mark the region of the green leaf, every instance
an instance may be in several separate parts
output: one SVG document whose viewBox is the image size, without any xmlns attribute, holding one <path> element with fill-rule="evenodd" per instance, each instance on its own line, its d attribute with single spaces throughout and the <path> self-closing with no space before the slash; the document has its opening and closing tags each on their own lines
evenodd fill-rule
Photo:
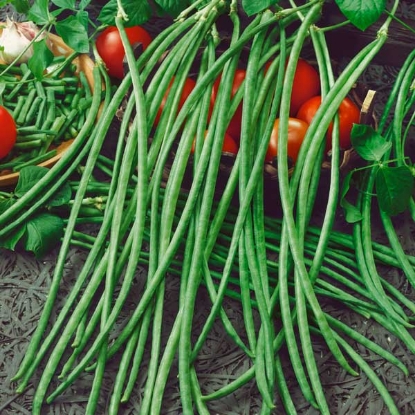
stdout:
<svg viewBox="0 0 415 415">
<path fill-rule="evenodd" d="M 28 15 L 28 19 L 39 25 L 46 25 L 52 20 L 49 11 L 49 1 L 47 0 L 38 0 L 33 3 L 33 4 L 29 11 Z"/>
<path fill-rule="evenodd" d="M 18 13 L 23 14 L 27 14 L 30 8 L 30 4 L 28 0 L 14 0 L 11 2 Z M 2 7 L 1 4 L 0 2 L 0 7 Z"/>
<path fill-rule="evenodd" d="M 276 4 L 280 1 L 278 0 L 242 0 L 242 6 L 245 12 L 248 16 L 251 16 L 255 14 L 263 11 L 270 7 L 271 5 Z"/>
<path fill-rule="evenodd" d="M 15 250 L 16 247 L 19 242 L 23 236 L 26 230 L 26 227 L 24 223 L 21 227 L 20 225 L 17 229 L 14 229 L 12 233 L 7 235 L 0 238 L 0 246 L 7 249 L 11 250 Z"/>
<path fill-rule="evenodd" d="M 391 167 L 387 166 L 381 166 L 377 172 L 376 181 L 376 189 L 379 206 L 384 212 L 391 216 L 396 215 L 406 210 L 409 204 L 410 198 L 414 189 L 414 179 L 410 169 L 408 166 Z"/>
<path fill-rule="evenodd" d="M 147 0 L 143 0 L 139 1 L 135 0 L 122 0 L 121 2 L 125 12 L 128 16 L 128 21 L 124 24 L 129 27 L 142 24 L 148 21 L 152 14 L 152 10 Z M 118 9 L 117 0 L 110 0 L 105 4 L 100 13 L 98 17 L 98 20 L 106 24 L 111 25 L 115 25 L 115 17 L 118 13 Z"/>
<path fill-rule="evenodd" d="M 0 214 L 1 214 L 11 207 L 15 202 L 17 200 L 12 198 L 8 198 L 6 199 L 0 199 Z"/>
<path fill-rule="evenodd" d="M 18 198 L 23 196 L 27 192 L 34 186 L 46 175 L 49 170 L 48 168 L 40 166 L 27 166 L 20 171 L 18 182 L 16 186 L 14 193 Z M 70 200 L 72 195 L 72 191 L 69 183 L 65 182 L 60 188 L 48 201 L 46 205 L 55 207 L 60 206 L 67 204 Z"/>
<path fill-rule="evenodd" d="M 80 10 L 83 10 L 90 4 L 91 0 L 82 0 L 80 1 L 78 6 Z"/>
<path fill-rule="evenodd" d="M 59 243 L 64 231 L 64 221 L 58 216 L 47 213 L 41 213 L 27 222 L 26 227 L 26 231 L 23 240 L 24 248 L 28 251 L 32 251 L 38 259 L 56 247 L 58 243 Z"/>
<path fill-rule="evenodd" d="M 56 25 L 56 30 L 58 34 L 69 47 L 80 53 L 89 53 L 89 40 L 88 33 L 83 23 L 80 22 L 76 16 L 72 15 L 67 18 L 58 22 Z"/>
<path fill-rule="evenodd" d="M 43 39 L 33 43 L 33 50 L 34 52 L 32 57 L 28 59 L 28 64 L 29 68 L 34 75 L 38 80 L 42 80 L 45 69 L 53 62 L 54 56 L 50 49 L 48 47 L 45 39 Z"/>
<path fill-rule="evenodd" d="M 341 11 L 350 22 L 359 29 L 363 31 L 367 29 L 371 25 L 377 21 L 383 12 L 386 6 L 386 0 L 335 0 L 336 3 Z"/>
<path fill-rule="evenodd" d="M 18 182 L 14 192 L 17 197 L 20 197 L 33 188 L 44 175 L 48 172 L 48 168 L 40 166 L 28 166 L 21 169 L 19 176 Z"/>
<path fill-rule="evenodd" d="M 66 181 L 61 187 L 53 196 L 47 203 L 48 206 L 52 206 L 54 207 L 61 206 L 67 204 L 71 199 L 72 193 L 71 186 Z"/>
<path fill-rule="evenodd" d="M 87 11 L 81 10 L 76 13 L 76 18 L 84 27 L 86 31 L 88 31 L 89 21 L 89 14 Z"/>
<path fill-rule="evenodd" d="M 189 5 L 189 1 L 187 0 L 155 0 L 155 1 L 160 7 L 164 12 L 174 17 L 175 17 Z"/>
<path fill-rule="evenodd" d="M 351 136 L 351 142 L 353 147 L 362 158 L 368 161 L 380 161 L 385 153 L 390 149 L 391 145 L 385 138 L 378 133 L 371 127 L 367 125 L 358 124 L 354 124 L 352 129 Z"/>
<path fill-rule="evenodd" d="M 75 0 L 52 0 L 52 3 L 59 7 L 64 9 L 75 10 Z"/>
<path fill-rule="evenodd" d="M 346 198 L 346 196 L 350 189 L 350 184 L 353 172 L 351 171 L 347 173 L 344 179 L 341 193 L 340 202 L 340 206 L 344 209 L 345 218 L 348 223 L 354 223 L 358 222 L 362 219 L 362 215 L 359 209 L 355 206 L 350 203 Z"/>
<path fill-rule="evenodd" d="M 51 10 L 50 13 L 54 18 L 54 23 L 56 23 L 57 19 L 56 19 L 61 13 L 65 11 L 65 9 L 61 8 L 58 8 Z"/>
</svg>

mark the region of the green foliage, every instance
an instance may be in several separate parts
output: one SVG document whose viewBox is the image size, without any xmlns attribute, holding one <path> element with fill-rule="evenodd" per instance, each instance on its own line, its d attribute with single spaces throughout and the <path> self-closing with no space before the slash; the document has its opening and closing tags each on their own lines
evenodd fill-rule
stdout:
<svg viewBox="0 0 415 415">
<path fill-rule="evenodd" d="M 59 7 L 60 8 L 64 9 L 75 10 L 76 5 L 75 4 L 75 0 L 52 0 L 52 3 Z"/>
<path fill-rule="evenodd" d="M 64 222 L 59 216 L 47 213 L 40 213 L 27 222 L 24 233 L 21 238 L 25 250 L 28 251 L 34 252 L 35 256 L 39 258 L 44 255 L 57 245 L 63 235 L 64 226 Z"/>
<path fill-rule="evenodd" d="M 18 13 L 27 14 L 30 8 L 30 2 L 27 0 L 13 0 L 12 3 L 12 4 Z M 4 7 L 2 5 L 3 2 L 0 2 L 0 7 Z M 7 2 L 4 2 L 5 3 L 7 4 Z"/>
<path fill-rule="evenodd" d="M 2 247 L 11 250 L 15 250 L 19 242 L 24 236 L 26 228 L 25 224 L 22 226 L 18 227 L 15 231 L 8 235 L 7 236 L 6 238 L 2 238 L 0 242 L 0 247 Z M 0 202 L 1 206 L 2 202 Z"/>
<path fill-rule="evenodd" d="M 279 0 L 242 0 L 242 6 L 245 12 L 248 16 L 251 16 L 262 11 L 279 2 Z"/>
<path fill-rule="evenodd" d="M 187 0 L 155 0 L 155 3 L 160 7 L 163 12 L 175 17 L 176 16 L 187 7 L 189 6 L 189 1 Z"/>
<path fill-rule="evenodd" d="M 379 204 L 382 210 L 391 216 L 396 215 L 405 211 L 409 204 L 410 198 L 414 189 L 414 180 L 410 168 L 406 166 L 391 167 L 383 165 L 377 170 L 376 181 L 376 191 Z"/>
<path fill-rule="evenodd" d="M 371 25 L 377 21 L 386 7 L 386 0 L 335 0 L 338 6 L 341 11 L 351 23 L 359 29 L 363 31 L 367 29 Z"/>
<path fill-rule="evenodd" d="M 152 14 L 152 10 L 147 0 L 123 0 L 121 3 L 124 10 L 128 17 L 128 19 L 125 23 L 125 27 L 137 25 L 140 25 L 148 21 Z M 99 21 L 105 24 L 111 25 L 115 25 L 115 18 L 118 12 L 118 5 L 117 0 L 109 0 L 102 9 L 98 17 Z"/>
<path fill-rule="evenodd" d="M 67 205 L 71 198 L 71 189 L 68 183 L 53 195 L 42 208 L 42 209 L 31 216 L 20 226 L 15 230 L 0 240 L 0 246 L 13 251 L 20 243 L 25 250 L 33 252 L 36 257 L 41 257 L 55 247 L 59 243 L 64 231 L 64 223 L 61 217 L 55 214 L 50 212 L 50 208 Z M 36 166 L 29 166 L 21 170 L 18 182 L 14 192 L 7 197 L 4 196 L 0 197 L 0 213 L 8 209 L 20 198 L 27 192 L 47 173 L 48 169 L 44 167 Z"/>
<path fill-rule="evenodd" d="M 60 21 L 56 24 L 56 30 L 59 35 L 65 43 L 73 49 L 81 53 L 89 53 L 89 38 L 87 30 L 82 20 L 83 14 L 80 15 L 76 14 L 70 16 L 64 20 Z"/>
<path fill-rule="evenodd" d="M 33 48 L 34 52 L 33 56 L 29 59 L 28 64 L 29 68 L 37 79 L 41 79 L 43 76 L 44 69 L 48 67 L 52 62 L 54 58 L 53 54 L 48 47 L 44 38 L 41 40 L 33 43 Z"/>
<path fill-rule="evenodd" d="M 359 154 L 364 160 L 371 161 L 380 161 L 385 153 L 391 148 L 391 143 L 375 131 L 371 126 L 365 125 L 355 124 L 352 129 L 351 138 L 352 145 Z"/>
<path fill-rule="evenodd" d="M 88 12 L 83 9 L 89 4 L 89 1 L 81 2 L 78 6 L 75 0 L 53 0 L 52 3 L 59 8 L 51 12 L 49 7 L 50 3 L 46 0 L 36 0 L 30 9 L 27 17 L 39 26 L 53 24 L 57 32 L 62 38 L 66 44 L 79 53 L 88 53 L 90 49 L 88 32 L 89 20 Z M 59 17 L 64 11 L 68 11 L 72 12 L 69 16 L 64 19 L 59 19 Z M 40 66 L 41 62 L 35 65 Z"/>
<path fill-rule="evenodd" d="M 353 223 L 358 222 L 362 219 L 362 215 L 359 209 L 347 200 L 346 197 L 350 189 L 350 185 L 352 177 L 353 172 L 349 172 L 345 177 L 343 183 L 340 201 L 340 205 L 343 209 L 345 214 L 345 218 L 348 223 Z"/>
<path fill-rule="evenodd" d="M 14 203 L 14 201 L 11 196 L 8 198 L 0 197 L 0 214 L 1 214 L 11 207 Z"/>
<path fill-rule="evenodd" d="M 355 125 L 352 130 L 351 140 L 354 148 L 359 155 L 365 160 L 373 163 L 362 169 L 374 169 L 376 194 L 380 208 L 388 215 L 393 216 L 403 212 L 408 208 L 411 196 L 414 190 L 414 179 L 411 167 L 404 165 L 394 167 L 385 162 L 384 159 L 391 147 L 391 143 L 378 133 L 372 127 L 365 125 Z M 345 178 L 342 191 L 340 203 L 345 213 L 347 222 L 353 223 L 361 219 L 359 210 L 346 199 L 348 193 L 350 188 L 351 177 L 357 171 L 361 169 L 357 169 L 348 173 Z"/>
<path fill-rule="evenodd" d="M 80 1 L 78 6 L 80 10 L 83 10 L 90 4 L 91 0 L 82 0 Z"/>
<path fill-rule="evenodd" d="M 33 4 L 29 11 L 28 15 L 28 19 L 41 26 L 46 25 L 54 21 L 53 17 L 49 11 L 49 0 L 36 0 Z"/>
</svg>

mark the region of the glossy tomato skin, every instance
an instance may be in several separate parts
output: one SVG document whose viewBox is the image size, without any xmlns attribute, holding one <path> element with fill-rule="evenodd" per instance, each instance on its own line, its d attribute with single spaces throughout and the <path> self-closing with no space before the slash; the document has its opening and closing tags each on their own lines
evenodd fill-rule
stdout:
<svg viewBox="0 0 415 415">
<path fill-rule="evenodd" d="M 225 133 L 222 150 L 222 153 L 231 154 L 231 155 L 235 155 L 237 154 L 239 149 L 238 145 L 234 139 L 230 134 L 226 133 Z"/>
<path fill-rule="evenodd" d="M 308 124 L 304 121 L 296 118 L 290 117 L 288 121 L 288 131 L 287 152 L 289 157 L 294 164 L 298 158 L 298 154 L 308 128 Z M 278 151 L 278 139 L 279 135 L 278 133 L 280 121 L 279 119 L 276 119 L 274 123 L 273 129 L 271 135 L 270 140 L 265 158 L 265 162 L 271 162 L 276 158 Z"/>
<path fill-rule="evenodd" d="M 295 117 L 299 109 L 307 100 L 320 93 L 320 79 L 317 70 L 309 63 L 305 60 L 300 58 L 298 61 L 294 77 L 292 90 L 290 104 L 290 116 Z"/>
<path fill-rule="evenodd" d="M 242 112 L 242 101 L 238 106 L 234 114 L 231 119 L 226 132 L 231 136 L 238 142 L 239 142 L 241 132 Z M 243 69 L 236 69 L 232 86 L 231 93 L 231 99 L 233 98 L 243 83 L 246 76 L 246 71 Z M 212 88 L 211 103 L 211 108 L 213 108 L 214 103 L 215 103 L 221 79 L 219 76 L 214 83 Z"/>
<path fill-rule="evenodd" d="M 192 78 L 186 78 L 183 87 L 180 99 L 178 105 L 178 112 L 180 111 L 188 97 L 191 93 L 195 87 L 196 83 Z M 165 106 L 170 93 L 171 87 L 174 81 L 174 77 L 173 77 L 164 95 L 158 111 L 156 115 L 155 124 L 159 122 L 161 115 Z"/>
<path fill-rule="evenodd" d="M 125 52 L 118 29 L 114 26 L 109 26 L 97 36 L 96 42 L 96 46 L 99 54 L 103 60 L 107 68 L 109 75 L 120 80 L 124 77 L 124 72 L 123 63 Z M 141 43 L 144 51 L 148 46 L 152 40 L 148 32 L 143 28 L 139 26 L 125 28 L 130 44 Z"/>
<path fill-rule="evenodd" d="M 7 156 L 13 148 L 16 141 L 17 134 L 17 130 L 15 122 L 11 114 L 7 110 L 7 109 L 0 105 L 0 124 L 1 128 L 0 135 L 0 159 L 1 159 Z"/>
<path fill-rule="evenodd" d="M 360 111 L 358 107 L 350 98 L 346 97 L 342 102 L 339 107 L 338 113 L 339 117 L 339 141 L 341 149 L 347 149 L 351 147 L 351 143 L 350 134 L 354 123 L 359 123 L 360 117 Z M 322 99 L 321 96 L 315 96 L 303 104 L 300 108 L 297 114 L 297 118 L 301 119 L 310 124 L 314 116 L 321 104 Z M 331 147 L 333 124 L 331 123 L 328 129 L 326 151 L 330 150 Z"/>
<path fill-rule="evenodd" d="M 297 64 L 294 76 L 290 101 L 290 116 L 295 117 L 301 105 L 314 96 L 318 95 L 320 92 L 320 79 L 318 71 L 305 59 L 299 58 Z M 268 62 L 265 66 L 265 74 L 268 70 L 271 62 Z M 288 59 L 285 64 L 288 65 Z"/>
</svg>

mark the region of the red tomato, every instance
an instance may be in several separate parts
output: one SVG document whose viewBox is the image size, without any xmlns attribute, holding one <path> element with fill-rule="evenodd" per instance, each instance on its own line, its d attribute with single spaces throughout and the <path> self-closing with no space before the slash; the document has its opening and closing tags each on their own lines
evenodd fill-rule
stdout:
<svg viewBox="0 0 415 415">
<path fill-rule="evenodd" d="M 238 145 L 231 135 L 227 133 L 225 133 L 223 145 L 222 149 L 222 153 L 225 153 L 235 155 L 237 154 L 239 149 Z"/>
<path fill-rule="evenodd" d="M 17 133 L 16 125 L 14 120 L 12 116 L 7 110 L 7 109 L 0 105 L 0 124 L 1 128 L 0 135 L 0 159 L 8 155 L 14 146 L 16 141 Z"/>
<path fill-rule="evenodd" d="M 222 150 L 222 153 L 236 155 L 239 149 L 238 145 L 231 135 L 227 133 L 225 133 L 224 138 Z M 194 142 L 191 151 L 193 154 L 195 150 L 195 144 Z M 206 136 L 207 135 L 207 131 L 206 130 L 205 135 Z"/>
<path fill-rule="evenodd" d="M 290 115 L 295 117 L 299 109 L 303 103 L 320 92 L 320 80 L 319 75 L 316 69 L 304 59 L 299 59 L 297 65 L 294 77 L 292 92 L 291 96 Z"/>
<path fill-rule="evenodd" d="M 125 56 L 125 52 L 118 29 L 114 26 L 109 26 L 97 36 L 96 42 L 96 46 L 99 54 L 103 60 L 107 68 L 109 75 L 119 79 L 123 79 L 124 75 L 123 61 Z M 125 29 L 128 38 L 131 45 L 137 43 L 141 43 L 144 49 L 146 49 L 152 40 L 148 32 L 140 26 L 133 26 Z"/>
<path fill-rule="evenodd" d="M 240 137 L 241 132 L 242 112 L 242 101 L 237 108 L 230 122 L 226 131 L 229 135 L 235 138 L 238 142 Z M 239 89 L 244 80 L 246 75 L 246 71 L 242 69 L 236 69 L 235 73 L 231 93 L 231 99 L 233 98 Z M 221 78 L 220 75 L 213 85 L 212 89 L 211 102 L 211 108 L 215 104 Z"/>
<path fill-rule="evenodd" d="M 340 135 L 339 137 L 340 147 L 344 149 L 350 148 L 351 144 L 350 135 L 354 123 L 359 123 L 360 117 L 360 111 L 356 104 L 350 99 L 346 97 L 342 102 L 339 107 L 338 113 L 339 117 L 339 129 Z M 321 103 L 321 96 L 315 96 L 302 105 L 297 114 L 297 118 L 301 119 L 310 124 Z M 331 149 L 332 134 L 333 126 L 331 122 L 328 130 L 327 141 L 327 145 L 326 147 L 327 151 Z"/>
<path fill-rule="evenodd" d="M 296 118 L 289 118 L 288 123 L 288 133 L 287 152 L 289 157 L 294 163 L 297 159 L 300 148 L 308 128 L 308 124 L 304 121 Z M 277 155 L 278 143 L 278 132 L 280 119 L 276 119 L 273 127 L 267 152 L 265 158 L 265 162 L 272 162 Z"/>
<path fill-rule="evenodd" d="M 319 94 L 320 90 L 320 79 L 317 70 L 305 60 L 300 58 L 297 63 L 296 71 L 294 76 L 292 90 L 290 104 L 290 116 L 295 117 L 301 105 L 314 96 Z M 265 73 L 266 73 L 271 63 L 270 62 L 265 65 Z"/>
<path fill-rule="evenodd" d="M 180 111 L 188 97 L 193 90 L 196 84 L 196 83 L 193 79 L 189 78 L 187 78 L 184 83 L 182 91 L 182 94 L 179 101 L 178 107 L 178 111 Z M 160 107 L 156 115 L 155 124 L 159 122 L 162 112 L 164 108 L 169 95 L 172 84 L 174 80 L 174 77 L 173 77 L 167 89 L 160 105 Z"/>
</svg>

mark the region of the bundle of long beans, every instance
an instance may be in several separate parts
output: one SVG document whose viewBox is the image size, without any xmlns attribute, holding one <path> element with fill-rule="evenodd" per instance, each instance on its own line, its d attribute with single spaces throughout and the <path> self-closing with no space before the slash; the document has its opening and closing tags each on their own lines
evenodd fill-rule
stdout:
<svg viewBox="0 0 415 415">
<path fill-rule="evenodd" d="M 414 311 L 414 305 L 385 281 L 381 281 L 389 306 L 381 308 L 357 270 L 350 239 L 332 232 L 339 191 L 339 146 L 335 120 L 328 201 L 321 230 L 309 226 L 317 191 L 326 132 L 342 101 L 385 42 L 389 17 L 375 40 L 355 56 L 336 80 L 333 73 L 324 33 L 316 26 L 324 2 L 315 0 L 301 6 L 260 13 L 241 31 L 236 1 L 212 0 L 202 8 L 189 7 L 136 59 L 125 33 L 122 9 L 116 19 L 126 51 L 129 72 L 112 96 L 109 88 L 99 120 L 77 159 L 66 157 L 43 178 L 40 183 L 0 216 L 0 236 L 6 236 L 29 216 L 41 208 L 67 178 L 65 161 L 71 160 L 73 169 L 82 165 L 82 175 L 76 187 L 47 302 L 39 324 L 15 379 L 19 381 L 18 391 L 22 393 L 41 362 L 48 357 L 33 399 L 33 414 L 40 414 L 43 402 L 51 402 L 87 370 L 95 373 L 86 413 L 95 414 L 107 361 L 118 351 L 123 354 L 107 413 L 117 414 L 120 403 L 128 400 L 139 372 L 146 369 L 147 377 L 139 414 L 161 413 L 165 386 L 173 364 L 177 358 L 182 413 L 209 413 L 209 401 L 227 395 L 254 378 L 263 401 L 262 414 L 273 412 L 278 392 L 288 414 L 296 412 L 281 366 L 279 351 L 286 346 L 297 381 L 305 398 L 323 413 L 330 413 L 313 354 L 312 334 L 318 333 L 342 368 L 356 376 L 351 360 L 365 372 L 382 394 L 391 413 L 399 411 L 379 377 L 348 343 L 347 338 L 357 341 L 408 372 L 394 356 L 324 312 L 319 299 L 327 295 L 368 317 L 372 317 L 407 343 L 409 350 L 415 350 L 415 343 L 406 329 L 409 320 L 401 307 Z M 287 150 L 289 103 L 296 65 L 306 40 L 310 38 L 321 77 L 323 102 L 310 126 L 291 176 L 289 172 Z M 214 323 L 219 317 L 230 338 L 246 353 L 252 367 L 238 379 L 214 393 L 204 395 L 194 363 Z M 276 117 L 280 118 L 278 157 L 279 198 L 274 201 L 282 206 L 282 220 L 268 219 L 264 213 L 263 164 L 273 124 Z M 216 195 L 223 137 L 232 116 L 242 99 L 241 147 L 221 195 Z M 81 244 L 89 253 L 78 278 L 49 332 L 45 333 L 59 290 L 70 245 Z M 169 333 L 163 333 L 165 277 L 170 272 L 180 276 L 180 296 L 177 315 Z M 89 191 L 96 190 L 106 203 L 102 214 L 97 216 L 98 231 L 94 239 L 78 232 Z M 139 263 L 149 266 L 145 284 L 134 310 L 115 339 L 111 331 L 126 305 Z M 192 340 L 195 298 L 201 286 L 206 286 L 212 303 L 210 312 L 196 340 Z M 100 154 L 106 134 L 127 96 L 113 162 L 109 163 Z M 224 296 L 233 295 L 241 301 L 246 333 L 237 333 L 223 307 Z M 249 47 L 245 81 L 240 93 L 230 98 L 233 77 L 243 48 Z M 218 38 L 215 23 L 219 15 L 226 15 L 232 31 L 229 47 L 217 54 Z M 374 244 L 373 257 L 394 266 L 404 267 L 391 250 Z M 182 85 L 196 67 L 197 83 L 182 108 L 178 111 Z M 194 141 L 195 145 L 190 189 L 185 194 L 182 190 Z M 111 176 L 107 184 L 94 182 L 93 174 L 98 166 Z M 212 85 L 220 74 L 221 82 L 211 114 L 209 109 Z M 159 107 L 167 88 L 171 90 L 160 119 L 156 122 Z M 60 367 L 62 383 L 51 392 L 50 385 Z M 150 360 L 143 362 L 145 345 L 151 344 Z M 174 147 L 174 156 L 166 179 L 165 170 Z M 97 69 L 94 96 L 100 95 Z M 63 362 L 71 343 L 74 349 L 67 362 Z M 406 262 L 412 270 L 414 257 L 404 256 Z M 231 206 L 236 193 L 240 202 L 237 208 Z M 29 202 L 33 205 L 25 215 L 21 215 Z M 162 333 L 169 338 L 162 349 Z M 253 318 L 257 308 L 260 323 Z M 266 73 L 264 65 L 273 60 Z M 274 324 L 277 315 L 282 324 Z"/>
</svg>

